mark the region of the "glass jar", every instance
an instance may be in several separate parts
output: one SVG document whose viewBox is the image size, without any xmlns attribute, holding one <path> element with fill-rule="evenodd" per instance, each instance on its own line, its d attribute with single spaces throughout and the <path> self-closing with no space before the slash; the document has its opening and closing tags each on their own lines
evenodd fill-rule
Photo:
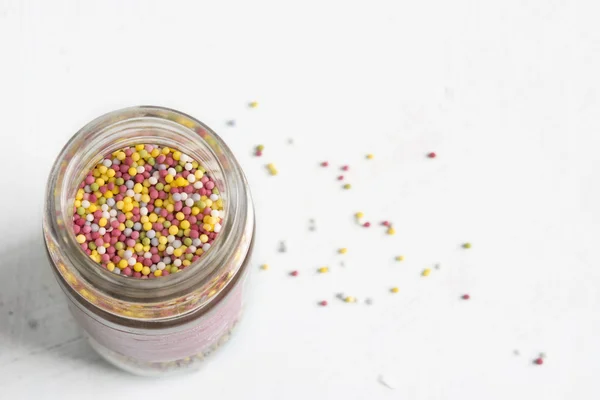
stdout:
<svg viewBox="0 0 600 400">
<path fill-rule="evenodd" d="M 241 316 L 245 278 L 254 236 L 254 210 L 248 185 L 241 168 L 228 147 L 212 130 L 194 118 L 174 110 L 149 105 L 113 111 L 92 121 L 75 134 L 60 153 L 49 176 L 46 195 L 43 229 L 49 257 L 58 282 L 67 296 L 72 314 L 85 331 L 93 347 L 110 362 L 125 370 L 142 375 L 163 374 L 167 371 L 200 366 L 207 355 L 226 342 Z M 135 279 L 112 273 L 101 267 L 86 255 L 76 241 L 73 226 L 74 201 L 78 186 L 88 171 L 104 157 L 116 150 L 139 143 L 167 146 L 184 152 L 203 165 L 215 182 L 221 194 L 224 212 L 222 229 L 209 250 L 182 272 L 155 279 Z"/>
</svg>

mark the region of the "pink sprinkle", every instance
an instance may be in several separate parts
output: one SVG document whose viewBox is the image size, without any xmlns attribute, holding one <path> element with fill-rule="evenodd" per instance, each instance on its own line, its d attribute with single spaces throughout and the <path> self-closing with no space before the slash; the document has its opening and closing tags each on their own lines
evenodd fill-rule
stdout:
<svg viewBox="0 0 600 400">
<path fill-rule="evenodd" d="M 340 176 L 339 175 L 337 179 L 341 181 L 342 179 L 343 181 L 344 177 L 345 176 L 341 175 Z"/>
<path fill-rule="evenodd" d="M 139 272 L 134 272 L 133 276 L 136 278 L 141 278 L 142 274 Z"/>
<path fill-rule="evenodd" d="M 366 222 L 362 225 L 367 228 L 371 226 L 370 222 Z"/>
<path fill-rule="evenodd" d="M 123 274 L 127 276 L 131 276 L 132 274 L 132 270 L 129 266 L 125 268 L 122 271 Z"/>
<path fill-rule="evenodd" d="M 90 185 L 95 182 L 95 179 L 91 174 L 89 175 L 85 178 L 85 183 L 89 185 Z"/>
<path fill-rule="evenodd" d="M 340 168 L 344 171 L 348 171 L 349 170 L 349 166 L 347 165 L 345 165 Z"/>
<path fill-rule="evenodd" d="M 429 158 L 435 158 L 437 156 L 435 152 L 431 152 L 426 156 Z"/>
<path fill-rule="evenodd" d="M 292 271 L 290 274 L 290 275 L 296 277 L 294 276 L 298 276 L 298 271 L 294 270 L 296 271 Z"/>
<path fill-rule="evenodd" d="M 321 164 L 322 167 L 328 167 L 329 163 L 327 161 L 323 161 Z"/>
<path fill-rule="evenodd" d="M 168 276 L 170 274 L 168 270 L 167 272 L 166 268 L 164 271 L 163 269 L 162 276 Z"/>
<path fill-rule="evenodd" d="M 381 224 L 386 227 L 389 227 L 391 225 L 389 221 L 386 220 L 381 223 Z"/>
<path fill-rule="evenodd" d="M 211 190 L 215 187 L 215 186 L 214 182 L 210 181 L 208 181 L 205 185 L 206 189 Z"/>
</svg>

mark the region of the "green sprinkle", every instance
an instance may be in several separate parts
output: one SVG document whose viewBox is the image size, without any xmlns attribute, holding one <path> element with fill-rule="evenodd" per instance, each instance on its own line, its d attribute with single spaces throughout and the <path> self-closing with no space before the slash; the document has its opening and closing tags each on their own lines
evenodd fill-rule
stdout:
<svg viewBox="0 0 600 400">
<path fill-rule="evenodd" d="M 90 188 L 93 192 L 98 191 L 99 187 L 100 186 L 96 183 L 92 183 L 90 186 Z"/>
<path fill-rule="evenodd" d="M 150 245 L 151 240 L 149 238 L 145 237 L 142 239 L 142 243 L 145 247 L 146 246 Z"/>
<path fill-rule="evenodd" d="M 158 182 L 155 186 L 155 187 L 157 191 L 161 191 L 164 190 L 164 185 L 160 182 Z"/>
<path fill-rule="evenodd" d="M 88 244 L 88 248 L 91 250 L 96 250 L 97 247 L 95 243 L 93 242 L 89 242 Z"/>
<path fill-rule="evenodd" d="M 117 242 L 115 245 L 115 249 L 118 251 L 119 250 L 123 250 L 124 248 L 124 243 L 121 242 Z"/>
<path fill-rule="evenodd" d="M 192 245 L 192 239 L 188 237 L 183 240 L 183 243 L 188 247 Z"/>
<path fill-rule="evenodd" d="M 171 226 L 171 222 L 166 220 L 163 222 L 163 226 L 166 230 L 167 229 Z"/>
<path fill-rule="evenodd" d="M 126 228 L 133 228 L 134 224 L 135 223 L 131 220 L 126 220 L 125 223 Z"/>
<path fill-rule="evenodd" d="M 118 178 L 115 180 L 115 184 L 118 185 L 119 185 L 119 186 L 124 184 L 124 179 L 122 178 Z"/>
<path fill-rule="evenodd" d="M 81 207 L 78 207 L 77 210 L 77 214 L 81 216 L 85 214 L 85 208 Z"/>
</svg>

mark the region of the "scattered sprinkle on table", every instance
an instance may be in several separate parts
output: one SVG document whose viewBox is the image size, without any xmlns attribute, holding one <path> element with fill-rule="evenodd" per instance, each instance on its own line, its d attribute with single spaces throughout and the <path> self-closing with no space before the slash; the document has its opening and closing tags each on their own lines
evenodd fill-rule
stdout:
<svg viewBox="0 0 600 400">
<path fill-rule="evenodd" d="M 258 107 L 258 102 L 256 101 L 251 101 L 253 102 L 249 102 L 248 105 L 250 108 L 254 108 Z"/>
<path fill-rule="evenodd" d="M 363 222 L 363 227 L 368 228 L 371 226 L 370 222 L 365 222 L 364 224 Z"/>
<path fill-rule="evenodd" d="M 472 247 L 471 243 L 467 242 L 468 243 L 465 243 L 461 246 L 465 249 L 470 249 Z"/>
<path fill-rule="evenodd" d="M 367 160 L 368 158 L 369 160 L 374 158 L 374 155 L 372 154 L 367 154 L 366 156 Z"/>
<path fill-rule="evenodd" d="M 385 220 L 383 221 L 382 221 L 381 225 L 386 227 L 390 227 L 391 225 L 391 223 L 389 221 Z"/>
<path fill-rule="evenodd" d="M 544 359 L 541 357 L 539 357 L 535 359 L 534 362 L 537 365 L 542 365 L 544 363 Z"/>
<path fill-rule="evenodd" d="M 347 303 L 352 303 L 356 302 L 356 301 L 355 297 L 349 296 L 348 296 L 344 298 L 344 301 Z"/>
<path fill-rule="evenodd" d="M 344 177 L 345 176 L 341 175 L 336 178 L 341 181 L 342 179 L 343 181 Z"/>
<path fill-rule="evenodd" d="M 219 191 L 204 167 L 187 155 L 174 149 L 146 144 L 139 144 L 118 150 L 102 159 L 85 177 L 76 194 L 74 203 L 73 230 L 80 247 L 89 257 L 108 271 L 125 276 L 144 279 L 164 276 L 184 270 L 209 249 L 222 228 L 223 205 Z"/>
<path fill-rule="evenodd" d="M 387 234 L 390 235 L 394 235 L 396 233 L 394 228 L 390 226 L 387 230 Z"/>
<path fill-rule="evenodd" d="M 349 166 L 347 165 L 345 165 L 340 168 L 344 171 L 348 171 L 349 170 Z"/>
<path fill-rule="evenodd" d="M 397 257 L 396 255 L 395 260 L 400 262 L 404 260 L 404 256 L 400 255 L 398 256 Z"/>
<path fill-rule="evenodd" d="M 422 276 L 426 277 L 430 275 L 431 271 L 431 269 L 427 268 L 422 271 Z"/>
<path fill-rule="evenodd" d="M 461 296 L 463 300 L 468 300 L 470 299 L 470 295 L 468 294 L 464 294 Z"/>
<path fill-rule="evenodd" d="M 347 252 L 347 248 L 340 248 L 338 251 L 339 254 L 346 254 Z"/>
<path fill-rule="evenodd" d="M 355 214 L 355 218 L 360 219 L 364 217 L 364 213 L 362 212 L 356 212 Z"/>
<path fill-rule="evenodd" d="M 290 275 L 295 277 L 298 276 L 298 272 L 299 271 L 295 270 L 291 272 L 290 271 Z"/>
<path fill-rule="evenodd" d="M 329 305 L 327 304 L 329 303 L 325 300 L 323 300 L 319 302 L 319 305 L 324 307 L 325 306 Z"/>
<path fill-rule="evenodd" d="M 274 164 L 272 163 L 270 163 L 266 166 L 270 174 L 273 176 L 277 175 L 278 172 Z"/>
<path fill-rule="evenodd" d="M 267 270 L 269 269 L 269 265 L 267 264 L 263 264 L 261 267 L 262 270 Z"/>
<path fill-rule="evenodd" d="M 347 190 L 350 189 L 351 189 L 351 185 L 350 184 L 347 184 L 343 185 L 343 188 Z"/>
<path fill-rule="evenodd" d="M 234 120 L 228 120 L 226 123 L 228 126 L 233 127 L 236 125 L 236 121 Z"/>
<path fill-rule="evenodd" d="M 318 269 L 318 272 L 321 273 L 325 273 L 329 272 L 329 268 L 327 267 L 322 267 Z"/>
<path fill-rule="evenodd" d="M 399 292 L 399 288 L 398 287 L 394 287 L 389 290 L 393 293 L 397 293 Z"/>
<path fill-rule="evenodd" d="M 434 158 L 438 155 L 434 152 L 431 152 L 427 154 L 427 157 L 430 158 Z"/>
<path fill-rule="evenodd" d="M 330 164 L 326 161 L 322 161 L 320 165 L 323 167 L 328 167 L 329 165 Z"/>
</svg>

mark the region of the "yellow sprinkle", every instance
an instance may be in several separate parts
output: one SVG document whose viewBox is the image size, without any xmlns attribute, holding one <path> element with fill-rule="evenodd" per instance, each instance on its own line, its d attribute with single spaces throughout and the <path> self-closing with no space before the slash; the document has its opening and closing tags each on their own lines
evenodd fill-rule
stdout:
<svg viewBox="0 0 600 400">
<path fill-rule="evenodd" d="M 463 248 L 468 249 L 470 249 L 472 245 L 470 245 L 472 244 L 468 242 L 463 244 Z"/>
<path fill-rule="evenodd" d="M 152 229 L 152 224 L 151 222 L 147 222 L 143 224 L 143 229 L 146 231 L 148 231 Z"/>
<path fill-rule="evenodd" d="M 154 275 L 158 277 L 161 276 L 162 276 L 162 270 L 158 270 L 158 269 L 154 271 Z"/>
<path fill-rule="evenodd" d="M 266 264 L 263 264 L 261 267 L 262 270 L 268 270 L 269 268 L 270 267 Z"/>
<path fill-rule="evenodd" d="M 257 101 L 253 101 L 251 102 L 247 105 L 251 108 L 256 108 L 258 106 L 258 102 Z"/>
<path fill-rule="evenodd" d="M 318 272 L 321 273 L 325 273 L 329 272 L 329 268 L 327 267 L 322 267 L 318 269 Z"/>
<path fill-rule="evenodd" d="M 362 212 L 357 212 L 356 214 L 355 212 L 355 217 L 358 219 L 360 219 L 364 217 L 364 213 Z"/>
<path fill-rule="evenodd" d="M 347 184 L 343 185 L 343 188 L 346 189 L 350 189 L 351 187 L 351 185 L 350 184 Z"/>
<path fill-rule="evenodd" d="M 144 266 L 141 271 L 143 275 L 149 275 L 151 271 L 149 267 L 145 266 Z"/>
<path fill-rule="evenodd" d="M 115 268 L 115 264 L 111 262 L 109 262 L 106 267 L 107 267 L 107 268 L 111 273 Z"/>
<path fill-rule="evenodd" d="M 185 219 L 185 215 L 181 212 L 178 212 L 175 216 L 177 220 L 181 221 Z"/>
<path fill-rule="evenodd" d="M 389 227 L 387 231 L 387 234 L 392 235 L 396 234 L 395 233 L 395 229 L 393 227 Z"/>
<path fill-rule="evenodd" d="M 348 297 L 345 297 L 344 301 L 348 303 L 352 303 L 356 301 L 354 297 L 350 296 L 346 296 Z"/>
<path fill-rule="evenodd" d="M 267 165 L 267 169 L 268 169 L 271 175 L 277 175 L 278 172 L 274 165 L 274 164 L 271 163 Z"/>
<path fill-rule="evenodd" d="M 258 145 L 256 148 L 256 150 L 261 151 L 265 150 L 264 149 L 264 145 Z"/>
<path fill-rule="evenodd" d="M 395 257 L 396 261 L 402 261 L 404 260 L 404 256 L 400 255 Z"/>
<path fill-rule="evenodd" d="M 182 253 L 183 255 L 183 250 L 180 248 L 178 248 L 173 251 L 173 255 L 176 257 L 181 257 Z"/>
<path fill-rule="evenodd" d="M 142 270 L 144 267 L 141 263 L 137 262 L 139 263 L 135 263 L 133 268 L 134 270 L 134 271 L 138 272 L 142 271 Z"/>
<path fill-rule="evenodd" d="M 425 277 L 430 275 L 431 271 L 431 269 L 427 268 L 428 269 L 424 269 L 422 273 L 422 276 L 426 276 Z"/>
<path fill-rule="evenodd" d="M 393 293 L 397 293 L 399 292 L 399 288 L 397 287 L 393 287 L 392 289 L 391 287 L 391 292 Z"/>
<path fill-rule="evenodd" d="M 76 239 L 79 244 L 85 243 L 86 239 L 85 235 L 81 234 L 79 235 L 77 235 Z"/>
<path fill-rule="evenodd" d="M 182 220 L 184 221 L 181 221 L 180 226 L 181 228 L 185 230 L 185 229 L 189 229 L 190 227 L 190 222 L 186 220 Z"/>
<path fill-rule="evenodd" d="M 341 254 L 346 254 L 347 252 L 347 248 L 341 248 L 337 251 Z"/>
<path fill-rule="evenodd" d="M 169 234 L 172 235 L 176 235 L 178 233 L 179 229 L 177 226 L 173 225 L 171 225 L 168 230 Z"/>
<path fill-rule="evenodd" d="M 98 224 L 100 227 L 104 227 L 106 226 L 108 222 L 106 218 L 103 217 L 99 219 Z"/>
<path fill-rule="evenodd" d="M 373 159 L 374 158 L 373 154 L 367 154 L 366 157 L 368 159 Z"/>
</svg>

